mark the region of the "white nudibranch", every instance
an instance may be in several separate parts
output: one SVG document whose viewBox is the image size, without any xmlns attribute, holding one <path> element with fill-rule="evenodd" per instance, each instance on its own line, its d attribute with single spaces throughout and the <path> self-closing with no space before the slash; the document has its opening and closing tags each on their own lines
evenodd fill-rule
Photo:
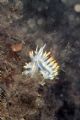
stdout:
<svg viewBox="0 0 80 120">
<path fill-rule="evenodd" d="M 49 79 L 53 80 L 58 74 L 59 70 L 59 66 L 55 59 L 52 57 L 51 58 L 51 53 L 50 52 L 46 52 L 46 50 L 44 53 L 44 49 L 46 45 L 46 43 L 44 46 L 39 49 L 38 50 L 38 46 L 35 51 L 31 51 L 30 50 L 29 55 L 31 59 L 31 62 L 25 64 L 24 69 L 25 67 L 25 72 L 24 70 L 23 74 L 32 76 L 36 73 L 39 72 L 43 75 L 44 79 Z"/>
</svg>

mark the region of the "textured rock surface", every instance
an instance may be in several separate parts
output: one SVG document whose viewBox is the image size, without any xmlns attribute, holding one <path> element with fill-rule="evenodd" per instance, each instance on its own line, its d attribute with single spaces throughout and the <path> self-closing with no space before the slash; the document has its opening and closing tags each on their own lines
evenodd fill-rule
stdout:
<svg viewBox="0 0 80 120">
<path fill-rule="evenodd" d="M 79 10 L 80 0 L 24 0 L 0 0 L 0 120 L 80 120 L 80 14 Z M 37 74 L 33 79 L 29 77 L 22 76 L 23 66 L 25 63 L 30 61 L 28 54 L 29 50 L 35 50 L 37 45 L 41 46 L 46 43 L 47 45 L 46 49 L 51 51 L 52 54 L 56 59 L 60 65 L 61 69 L 58 79 L 53 81 L 45 81 L 44 85 L 41 84 L 42 80 L 42 76 Z M 76 5 L 79 5 L 76 11 Z M 18 47 L 14 46 L 17 45 Z"/>
</svg>

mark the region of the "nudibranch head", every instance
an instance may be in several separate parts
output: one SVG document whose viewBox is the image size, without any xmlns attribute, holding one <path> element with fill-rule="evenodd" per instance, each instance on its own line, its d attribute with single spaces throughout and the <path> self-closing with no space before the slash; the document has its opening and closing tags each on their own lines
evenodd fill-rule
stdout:
<svg viewBox="0 0 80 120">
<path fill-rule="evenodd" d="M 44 79 L 48 79 L 52 80 L 58 75 L 59 71 L 59 66 L 55 59 L 52 57 L 50 52 L 46 52 L 46 50 L 44 53 L 44 49 L 46 45 L 46 44 L 38 50 L 38 46 L 35 51 L 31 51 L 30 50 L 29 55 L 31 59 L 31 62 L 30 63 L 26 63 L 25 67 L 24 65 L 25 71 L 23 72 L 25 75 L 29 75 L 28 74 L 32 76 L 34 74 L 37 72 L 39 72 L 43 75 Z"/>
</svg>

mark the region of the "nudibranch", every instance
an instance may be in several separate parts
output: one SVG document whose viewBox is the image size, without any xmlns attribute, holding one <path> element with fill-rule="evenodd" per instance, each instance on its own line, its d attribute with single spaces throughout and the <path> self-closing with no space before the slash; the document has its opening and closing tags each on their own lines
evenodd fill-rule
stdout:
<svg viewBox="0 0 80 120">
<path fill-rule="evenodd" d="M 30 51 L 29 54 L 30 59 L 31 57 L 31 62 L 25 64 L 24 69 L 25 67 L 25 72 L 24 70 L 23 74 L 33 76 L 35 73 L 40 72 L 43 76 L 44 79 L 48 79 L 52 80 L 58 75 L 59 71 L 59 66 L 55 59 L 52 57 L 51 58 L 51 53 L 49 52 L 44 51 L 46 44 L 44 44 L 44 46 L 39 49 L 37 45 L 37 47 L 35 51 Z"/>
</svg>

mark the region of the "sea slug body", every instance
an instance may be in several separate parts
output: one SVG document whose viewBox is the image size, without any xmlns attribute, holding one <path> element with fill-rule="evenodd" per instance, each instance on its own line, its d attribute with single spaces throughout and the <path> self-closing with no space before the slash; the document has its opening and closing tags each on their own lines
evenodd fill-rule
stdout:
<svg viewBox="0 0 80 120">
<path fill-rule="evenodd" d="M 41 47 L 38 51 L 38 46 L 35 51 L 31 51 L 30 50 L 29 55 L 31 59 L 31 62 L 30 63 L 26 63 L 24 67 L 25 68 L 25 72 L 24 70 L 23 74 L 28 75 L 28 73 L 31 77 L 32 76 L 37 72 L 39 71 L 42 75 L 43 75 L 44 79 L 48 79 L 53 80 L 58 74 L 59 70 L 59 66 L 55 59 L 49 55 L 51 55 L 51 53 L 50 52 L 46 52 L 46 50 L 44 53 L 44 49 L 46 45 L 45 43 L 43 47 Z"/>
</svg>

